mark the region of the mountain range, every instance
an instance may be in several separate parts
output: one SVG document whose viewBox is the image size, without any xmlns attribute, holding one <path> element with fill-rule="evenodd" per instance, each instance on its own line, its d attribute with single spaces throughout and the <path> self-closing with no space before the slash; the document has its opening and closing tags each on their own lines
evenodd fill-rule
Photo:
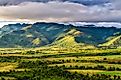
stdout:
<svg viewBox="0 0 121 80">
<path fill-rule="evenodd" d="M 120 28 L 112 27 L 98 27 L 95 25 L 87 25 L 81 26 L 67 25 L 55 23 L 51 23 L 37 22 L 38 23 L 30 24 L 19 24 L 21 23 L 14 24 L 10 24 L 6 25 L 1 28 L 0 29 L 0 47 L 13 48 L 29 48 L 45 46 L 64 47 L 75 48 L 73 47 L 86 48 L 105 47 L 111 48 L 114 47 L 120 47 L 121 45 L 121 30 Z"/>
</svg>

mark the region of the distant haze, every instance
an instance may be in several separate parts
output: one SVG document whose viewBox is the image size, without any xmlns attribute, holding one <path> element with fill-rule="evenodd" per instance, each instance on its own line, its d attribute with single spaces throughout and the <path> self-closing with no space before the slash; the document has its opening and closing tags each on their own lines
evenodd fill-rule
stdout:
<svg viewBox="0 0 121 80">
<path fill-rule="evenodd" d="M 117 22 L 70 22 L 67 24 L 73 24 L 71 25 L 77 26 L 90 25 L 94 25 L 98 27 L 112 27 L 121 28 L 121 23 Z"/>
<path fill-rule="evenodd" d="M 117 22 L 61 22 L 58 24 L 63 24 L 67 25 L 72 24 L 70 25 L 78 26 L 91 25 L 95 25 L 97 27 L 112 27 L 121 28 L 121 23 Z M 21 23 L 32 24 L 36 22 L 31 22 L 25 21 L 27 22 L 15 21 L 1 21 L 0 24 L 0 28 L 4 26 L 4 25 L 13 24 L 20 23 L 23 24 Z"/>
<path fill-rule="evenodd" d="M 14 21 L 0 21 L 0 27 L 1 29 L 4 25 L 13 24 L 20 23 L 23 24 L 21 23 L 33 24 L 35 22 L 26 22 Z"/>
</svg>

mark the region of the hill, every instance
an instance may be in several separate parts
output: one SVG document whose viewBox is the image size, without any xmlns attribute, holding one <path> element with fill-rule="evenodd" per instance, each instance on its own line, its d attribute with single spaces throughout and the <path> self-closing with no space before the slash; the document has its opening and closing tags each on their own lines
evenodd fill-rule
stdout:
<svg viewBox="0 0 121 80">
<path fill-rule="evenodd" d="M 121 29 L 113 27 L 108 27 L 110 28 L 105 27 L 101 27 L 91 26 L 85 25 L 87 26 L 79 26 L 67 25 L 55 23 L 51 23 L 37 22 L 38 23 L 30 24 L 10 24 L 6 25 L 0 29 L 0 47 L 36 47 L 47 46 L 47 45 L 51 46 L 68 47 L 77 47 L 81 48 L 85 46 L 99 46 L 97 45 L 102 44 L 102 46 L 105 46 L 104 42 L 105 43 L 109 45 L 107 46 L 110 46 L 109 42 L 110 43 L 114 42 L 118 40 L 118 41 L 120 40 L 116 38 L 121 38 L 116 36 L 121 34 Z M 118 42 L 117 45 L 120 46 L 120 42 Z M 109 37 L 110 39 L 111 40 L 107 40 Z M 110 38 L 110 37 L 114 36 L 112 37 L 114 38 Z M 105 42 L 110 41 L 107 43 Z"/>
<path fill-rule="evenodd" d="M 107 41 L 107 42 L 104 43 L 99 45 L 99 46 L 106 47 L 110 47 L 114 48 L 115 47 L 116 48 L 121 46 L 121 35 L 117 36 L 116 36 L 112 38 L 112 39 Z"/>
</svg>

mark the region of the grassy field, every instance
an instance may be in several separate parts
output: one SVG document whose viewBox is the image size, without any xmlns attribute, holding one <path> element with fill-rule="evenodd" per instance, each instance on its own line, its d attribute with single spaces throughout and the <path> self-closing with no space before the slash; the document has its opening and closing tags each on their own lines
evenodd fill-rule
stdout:
<svg viewBox="0 0 121 80">
<path fill-rule="evenodd" d="M 67 70 L 67 71 L 75 73 L 73 72 L 76 72 L 80 74 L 85 74 L 86 76 L 87 73 L 91 75 L 94 74 L 101 73 L 105 73 L 105 71 L 101 70 L 82 70 L 75 69 L 71 70 Z"/>
<path fill-rule="evenodd" d="M 11 80 L 24 79 L 31 80 L 66 80 L 64 79 L 70 80 L 68 76 L 69 74 L 71 75 L 73 76 L 73 80 L 78 80 L 80 74 L 82 75 L 89 76 L 87 77 L 91 80 L 92 78 L 91 76 L 93 76 L 95 75 L 96 77 L 93 77 L 94 80 L 100 80 L 100 78 L 104 78 L 104 75 L 109 77 L 106 79 L 107 80 L 110 78 L 110 79 L 115 80 L 115 79 L 120 80 L 121 74 L 121 50 L 119 49 L 93 49 L 89 50 L 75 49 L 52 48 L 46 47 L 48 48 L 42 47 L 43 48 L 31 49 L 15 49 L 8 48 L 4 49 L 0 49 L 0 77 L 1 75 L 0 79 Z M 62 77 L 62 75 L 64 75 L 65 71 L 67 75 Z M 98 78 L 97 78 L 96 74 L 101 76 Z M 39 75 L 44 75 L 44 77 L 42 76 Z M 42 66 L 46 66 L 46 68 L 44 67 Z M 54 75 L 51 74 L 54 73 Z M 41 69 L 40 71 L 38 70 Z M 60 68 L 60 72 L 59 70 Z M 48 72 L 49 70 L 49 74 Z M 61 75 L 59 75 L 60 73 Z M 110 77 L 108 76 L 112 76 Z"/>
</svg>

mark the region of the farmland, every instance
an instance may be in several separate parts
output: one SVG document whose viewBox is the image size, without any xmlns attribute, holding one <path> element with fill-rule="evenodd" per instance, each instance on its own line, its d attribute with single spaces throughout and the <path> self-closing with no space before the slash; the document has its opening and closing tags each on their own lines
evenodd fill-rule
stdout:
<svg viewBox="0 0 121 80">
<path fill-rule="evenodd" d="M 79 79 L 86 80 L 84 79 L 93 80 L 91 79 L 98 80 L 103 80 L 104 78 L 107 80 L 121 80 L 121 49 L 117 48 L 119 49 L 74 49 L 56 48 L 43 47 L 41 48 L 26 48 L 22 49 L 10 48 L 1 48 L 0 51 L 0 75 L 1 80 L 19 80 L 23 79 L 34 80 L 66 80 L 81 80 Z M 71 75 L 72 77 L 69 76 Z"/>
</svg>

